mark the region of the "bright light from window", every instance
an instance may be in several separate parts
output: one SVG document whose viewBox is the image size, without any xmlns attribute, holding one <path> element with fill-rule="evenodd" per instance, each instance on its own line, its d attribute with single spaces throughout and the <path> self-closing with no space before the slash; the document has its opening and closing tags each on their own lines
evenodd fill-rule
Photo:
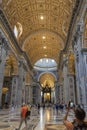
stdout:
<svg viewBox="0 0 87 130">
<path fill-rule="evenodd" d="M 41 92 L 41 97 L 42 95 L 42 90 Z"/>
<path fill-rule="evenodd" d="M 45 49 L 46 49 L 46 46 L 42 47 Z"/>
<path fill-rule="evenodd" d="M 48 63 L 48 59 L 46 59 L 46 63 Z"/>
<path fill-rule="evenodd" d="M 22 34 L 23 32 L 22 24 L 18 22 L 17 23 L 19 35 L 18 33 L 19 38 Z"/>
<path fill-rule="evenodd" d="M 43 35 L 42 39 L 46 39 L 45 35 L 44 37 Z"/>
<path fill-rule="evenodd" d="M 14 33 L 16 38 L 18 38 L 22 35 L 23 31 L 22 25 L 18 22 L 17 23 L 14 27 Z"/>
<path fill-rule="evenodd" d="M 18 31 L 16 26 L 14 26 L 14 32 L 16 39 L 18 36 Z"/>
<path fill-rule="evenodd" d="M 43 56 L 44 57 L 40 59 L 35 63 L 34 68 L 39 69 L 39 68 L 43 70 L 46 70 L 44 69 L 48 70 L 48 67 L 50 71 L 52 69 L 56 70 L 57 68 L 57 64 L 55 60 L 53 59 L 50 59 L 47 54 L 46 52 Z M 53 60 L 53 62 L 51 61 Z M 54 85 L 53 84 L 53 86 L 54 86 Z"/>
<path fill-rule="evenodd" d="M 45 18 L 42 16 L 40 16 L 40 19 L 43 20 Z"/>
<path fill-rule="evenodd" d="M 54 60 L 51 61 L 54 62 Z"/>
<path fill-rule="evenodd" d="M 42 59 L 40 59 L 40 62 L 42 62 Z"/>
</svg>

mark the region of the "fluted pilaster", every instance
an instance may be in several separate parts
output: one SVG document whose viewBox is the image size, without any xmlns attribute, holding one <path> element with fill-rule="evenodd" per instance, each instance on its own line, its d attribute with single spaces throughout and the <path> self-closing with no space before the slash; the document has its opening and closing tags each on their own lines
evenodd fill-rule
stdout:
<svg viewBox="0 0 87 130">
<path fill-rule="evenodd" d="M 5 65 L 6 59 L 9 49 L 7 42 L 2 33 L 0 29 L 0 107 L 2 104 L 2 89 L 3 85 L 4 73 Z"/>
</svg>

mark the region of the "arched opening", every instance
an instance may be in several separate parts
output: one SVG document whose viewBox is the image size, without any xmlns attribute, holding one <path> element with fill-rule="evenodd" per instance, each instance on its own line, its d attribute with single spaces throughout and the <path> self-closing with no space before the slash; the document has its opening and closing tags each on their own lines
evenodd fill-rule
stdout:
<svg viewBox="0 0 87 130">
<path fill-rule="evenodd" d="M 12 94 L 12 88 L 13 90 L 12 85 L 12 80 L 15 74 L 16 76 L 18 73 L 18 67 L 16 59 L 13 54 L 9 54 L 11 55 L 7 56 L 5 65 L 4 76 L 3 84 L 2 91 L 2 107 L 7 108 L 8 108 L 11 102 Z M 13 87 L 15 88 L 15 86 Z M 15 89 L 14 90 L 15 93 Z"/>
</svg>

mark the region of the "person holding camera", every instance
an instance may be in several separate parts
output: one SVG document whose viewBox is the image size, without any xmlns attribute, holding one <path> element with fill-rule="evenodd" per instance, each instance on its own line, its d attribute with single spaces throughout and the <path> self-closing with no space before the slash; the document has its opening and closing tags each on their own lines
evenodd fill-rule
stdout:
<svg viewBox="0 0 87 130">
<path fill-rule="evenodd" d="M 84 110 L 81 108 L 77 108 L 75 109 L 74 107 L 74 109 L 70 107 L 70 102 L 67 109 L 67 111 L 64 117 L 63 122 L 66 127 L 67 130 L 87 130 L 87 123 L 85 121 L 86 114 Z M 72 109 L 74 111 L 75 115 L 75 120 L 74 118 L 73 122 L 68 121 L 67 118 L 69 114 L 70 109 Z"/>
</svg>

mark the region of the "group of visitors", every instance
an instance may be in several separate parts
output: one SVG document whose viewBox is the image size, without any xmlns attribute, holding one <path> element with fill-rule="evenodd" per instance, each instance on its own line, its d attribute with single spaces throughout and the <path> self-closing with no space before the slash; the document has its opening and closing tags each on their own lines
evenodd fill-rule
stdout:
<svg viewBox="0 0 87 130">
<path fill-rule="evenodd" d="M 71 105 L 70 101 L 69 104 L 66 109 L 66 113 L 64 117 L 63 122 L 66 127 L 66 130 L 87 130 L 87 123 L 85 121 L 86 113 L 80 106 L 76 107 L 73 105 L 71 108 L 70 103 Z M 30 117 L 30 106 L 25 104 L 26 103 L 23 103 L 21 109 L 21 120 L 20 121 L 19 128 L 15 130 L 20 130 L 20 129 L 22 125 L 24 121 L 27 129 L 27 119 L 31 118 Z M 71 122 L 68 120 L 68 117 L 71 110 L 74 112 L 75 116 L 74 120 Z M 38 104 L 38 110 L 40 110 L 40 104 Z M 57 108 L 57 105 L 56 106 Z"/>
<path fill-rule="evenodd" d="M 64 104 L 57 104 L 59 103 L 55 104 L 55 106 L 57 114 L 58 116 L 58 111 L 60 110 L 62 112 L 64 108 Z"/>
</svg>

